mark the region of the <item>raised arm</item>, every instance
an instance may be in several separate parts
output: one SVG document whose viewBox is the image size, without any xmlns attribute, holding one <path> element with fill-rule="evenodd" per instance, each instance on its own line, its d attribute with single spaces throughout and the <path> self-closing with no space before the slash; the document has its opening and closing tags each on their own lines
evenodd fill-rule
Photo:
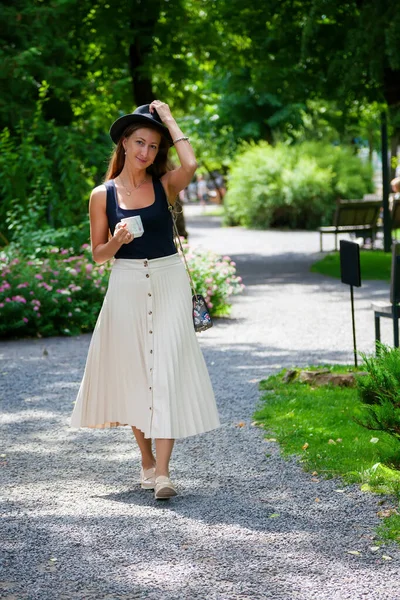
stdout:
<svg viewBox="0 0 400 600">
<path fill-rule="evenodd" d="M 156 110 L 165 125 L 167 126 L 173 141 L 177 140 L 175 146 L 180 161 L 180 165 L 177 169 L 167 172 L 161 179 L 169 200 L 173 204 L 179 192 L 188 186 L 198 166 L 192 147 L 187 139 L 180 139 L 186 137 L 179 127 L 172 115 L 168 105 L 155 99 L 150 105 L 150 111 Z"/>
</svg>

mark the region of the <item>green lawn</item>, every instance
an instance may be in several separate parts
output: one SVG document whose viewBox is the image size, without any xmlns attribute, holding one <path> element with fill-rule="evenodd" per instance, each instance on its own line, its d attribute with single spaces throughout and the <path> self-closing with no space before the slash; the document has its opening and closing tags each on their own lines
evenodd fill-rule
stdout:
<svg viewBox="0 0 400 600">
<path fill-rule="evenodd" d="M 391 258 L 391 254 L 380 251 L 366 251 L 360 250 L 361 280 L 390 280 Z M 340 278 L 340 256 L 339 252 L 335 252 L 326 255 L 324 258 L 318 261 L 311 266 L 311 271 L 326 275 L 333 277 Z"/>
<path fill-rule="evenodd" d="M 363 490 L 395 495 L 400 499 L 400 472 L 396 470 L 400 467 L 400 443 L 386 433 L 369 431 L 356 423 L 353 418 L 359 416 L 365 408 L 358 398 L 356 389 L 329 386 L 317 387 L 295 382 L 286 384 L 282 380 L 284 371 L 261 382 L 260 387 L 265 391 L 259 409 L 255 415 L 255 419 L 280 445 L 284 455 L 299 455 L 304 469 L 327 478 L 338 476 L 342 477 L 345 483 L 359 483 Z M 382 537 L 388 537 L 400 541 L 400 517 L 396 514 L 385 520 L 379 532 Z M 330 369 L 339 372 L 353 371 L 354 367 L 337 366 Z"/>
</svg>

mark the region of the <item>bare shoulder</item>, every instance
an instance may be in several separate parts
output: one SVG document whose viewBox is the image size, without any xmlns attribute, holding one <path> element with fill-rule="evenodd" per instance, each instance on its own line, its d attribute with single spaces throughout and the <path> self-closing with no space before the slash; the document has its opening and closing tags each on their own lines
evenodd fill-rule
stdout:
<svg viewBox="0 0 400 600">
<path fill-rule="evenodd" d="M 105 201 L 106 199 L 106 188 L 104 184 L 101 184 L 93 189 L 90 196 L 90 200 L 96 203 L 101 203 Z"/>
</svg>

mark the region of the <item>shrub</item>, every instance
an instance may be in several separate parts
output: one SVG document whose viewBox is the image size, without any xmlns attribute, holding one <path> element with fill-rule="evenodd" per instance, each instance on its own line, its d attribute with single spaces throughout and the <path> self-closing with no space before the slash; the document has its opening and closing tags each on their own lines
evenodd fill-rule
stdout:
<svg viewBox="0 0 400 600">
<path fill-rule="evenodd" d="M 73 225 L 66 227 L 56 229 L 51 227 L 46 227 L 32 231 L 23 229 L 19 233 L 18 237 L 5 248 L 8 256 L 21 255 L 27 259 L 43 258 L 47 257 L 50 251 L 55 248 L 68 248 L 75 254 L 79 254 L 82 247 L 90 242 L 90 231 L 89 218 L 87 214 L 80 225 Z"/>
<path fill-rule="evenodd" d="M 89 258 L 89 248 L 85 245 L 80 255 L 74 255 L 71 250 L 54 248 L 50 249 L 46 258 L 27 260 L 20 254 L 10 260 L 4 252 L 0 264 L 0 337 L 9 337 L 30 336 L 34 335 L 47 336 L 60 334 L 69 335 L 92 330 L 99 312 L 107 284 L 109 267 L 105 266 L 93 266 Z"/>
<path fill-rule="evenodd" d="M 199 249 L 191 249 L 189 245 L 183 242 L 182 244 L 186 258 L 188 262 L 194 284 L 196 288 L 196 292 L 203 295 L 209 306 L 212 316 L 222 316 L 228 314 L 230 309 L 229 298 L 233 295 L 240 293 L 244 288 L 241 277 L 236 276 L 236 263 L 232 261 L 229 256 L 222 257 L 212 252 Z"/>
<path fill-rule="evenodd" d="M 27 234 L 45 226 L 57 228 L 73 225 L 79 226 L 86 216 L 90 190 L 101 177 L 106 167 L 104 159 L 111 147 L 111 143 L 105 134 L 99 134 L 90 121 L 65 127 L 59 126 L 43 117 L 43 105 L 46 101 L 48 89 L 44 83 L 39 91 L 39 98 L 33 120 L 28 125 L 21 122 L 12 132 L 7 127 L 0 132 L 0 176 L 2 180 L 2 201 L 0 205 L 0 237 L 3 243 L 19 240 L 21 233 Z"/>
<path fill-rule="evenodd" d="M 400 441 L 400 350 L 396 348 L 391 348 L 381 345 L 377 357 L 363 357 L 367 375 L 359 377 L 357 381 L 357 386 L 360 398 L 365 406 L 365 414 L 357 422 L 365 428 L 376 431 L 383 431 L 393 436 Z"/>
<path fill-rule="evenodd" d="M 35 258 L 29 260 L 20 253 L 12 252 L 9 247 L 0 256 L 0 338 L 33 336 L 69 335 L 92 331 L 103 301 L 111 268 L 111 262 L 99 266 L 92 263 L 89 245 L 85 244 L 77 255 L 72 248 L 65 249 L 54 247 L 40 250 Z M 243 289 L 241 279 L 235 275 L 235 265 L 229 258 L 198 250 L 193 251 L 186 245 L 184 250 L 190 266 L 198 293 L 203 293 L 209 303 L 212 315 L 225 314 L 229 311 L 229 298 Z"/>
<path fill-rule="evenodd" d="M 230 174 L 228 192 L 225 198 L 226 215 L 225 220 L 227 224 L 258 228 L 264 228 L 278 226 L 288 226 L 294 228 L 313 228 L 330 222 L 335 208 L 335 197 L 347 198 L 362 197 L 366 192 L 371 192 L 373 188 L 371 167 L 362 163 L 349 149 L 318 142 L 307 142 L 298 145 L 290 146 L 281 143 L 273 147 L 264 142 L 244 146 L 233 162 Z"/>
</svg>

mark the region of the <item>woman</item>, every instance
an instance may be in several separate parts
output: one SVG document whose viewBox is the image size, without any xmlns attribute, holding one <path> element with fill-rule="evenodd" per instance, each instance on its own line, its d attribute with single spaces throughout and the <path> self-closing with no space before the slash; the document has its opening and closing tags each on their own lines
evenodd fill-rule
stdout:
<svg viewBox="0 0 400 600">
<path fill-rule="evenodd" d="M 72 417 L 71 426 L 104 428 L 125 425 L 131 426 L 142 455 L 141 488 L 155 490 L 155 499 L 165 499 L 177 494 L 176 489 L 169 477 L 169 463 L 175 439 L 201 433 L 219 427 L 219 421 L 213 391 L 204 360 L 193 329 L 191 292 L 184 266 L 176 250 L 173 239 L 172 219 L 168 203 L 173 204 L 179 192 L 189 184 L 197 167 L 196 159 L 188 139 L 181 131 L 166 104 L 156 100 L 116 120 L 111 127 L 110 136 L 117 145 L 108 168 L 105 183 L 92 191 L 89 205 L 92 253 L 95 262 L 101 264 L 115 257 L 105 298 L 91 341 L 85 371 Z M 140 215 L 144 229 L 143 235 L 135 239 L 121 219 Z M 167 171 L 168 149 L 175 144 L 181 166 L 174 170 Z M 155 441 L 156 456 L 152 453 L 152 437 Z"/>
</svg>

